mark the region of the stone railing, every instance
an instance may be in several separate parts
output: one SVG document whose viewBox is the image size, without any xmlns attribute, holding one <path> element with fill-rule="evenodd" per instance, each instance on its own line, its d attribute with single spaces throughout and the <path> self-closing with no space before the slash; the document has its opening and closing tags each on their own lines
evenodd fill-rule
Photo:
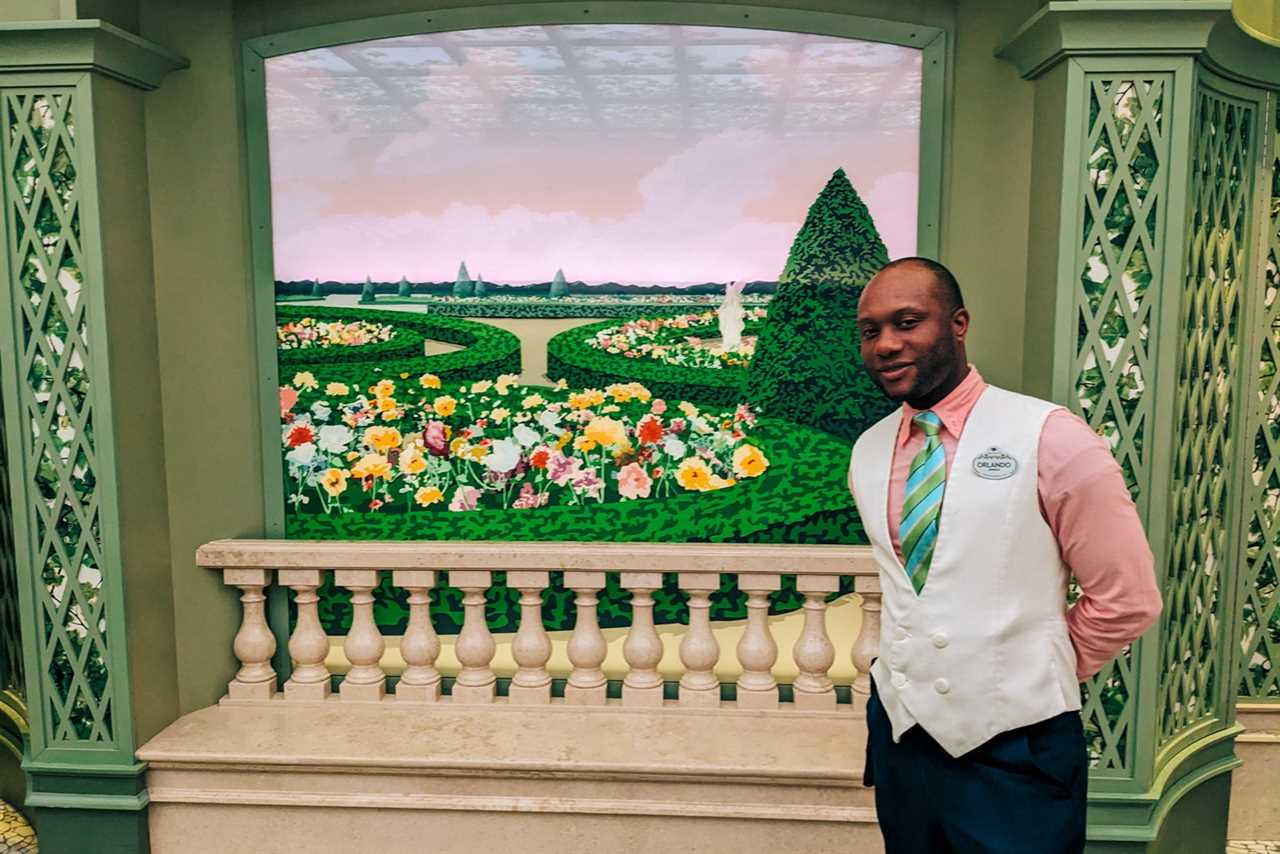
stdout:
<svg viewBox="0 0 1280 854">
<path fill-rule="evenodd" d="M 507 704 L 549 704 L 552 679 L 547 667 L 553 646 L 541 618 L 542 595 L 552 571 L 563 571 L 565 587 L 576 592 L 577 620 L 566 649 L 573 668 L 564 687 L 564 703 L 587 706 L 607 705 L 607 679 L 602 669 L 607 645 L 596 617 L 597 596 L 610 572 L 619 572 L 621 586 L 632 593 L 633 618 L 622 649 L 628 669 L 620 687 L 623 707 L 721 707 L 721 692 L 715 669 L 722 653 L 709 620 L 710 595 L 719 588 L 721 573 L 734 574 L 747 598 L 747 624 L 735 651 L 741 671 L 736 684 L 736 707 L 747 709 L 835 710 L 838 697 L 828 673 L 837 654 L 826 627 L 827 596 L 838 589 L 839 576 L 852 576 L 862 600 L 862 626 L 850 653 L 857 675 L 851 690 L 866 694 L 869 667 L 879 643 L 880 589 L 876 566 L 867 547 L 691 544 L 428 542 L 327 542 L 264 540 L 219 540 L 198 548 L 197 564 L 222 572 L 224 583 L 241 590 L 242 623 L 233 643 L 240 668 L 228 686 L 227 701 L 266 700 L 276 696 L 278 677 L 271 663 L 278 646 L 265 618 L 265 589 L 274 582 L 294 590 L 297 618 L 287 647 L 294 669 L 282 688 L 285 701 L 322 701 L 330 696 L 329 641 L 317 616 L 317 590 L 331 571 L 336 585 L 351 590 L 352 622 L 343 644 L 350 667 L 338 689 L 341 701 L 451 702 L 455 704 L 491 704 L 496 700 L 495 641 L 485 621 L 485 594 L 496 571 L 505 571 L 507 586 L 520 591 L 521 621 L 511 643 L 517 669 L 509 682 Z M 652 593 L 662 587 L 662 573 L 676 573 L 680 588 L 689 594 L 689 622 L 678 647 L 682 669 L 676 701 L 664 700 L 664 681 L 657 668 L 664 650 L 654 624 Z M 782 575 L 795 575 L 797 590 L 804 595 L 804 624 L 792 651 L 797 673 L 786 703 L 772 672 L 779 652 L 768 621 L 768 593 L 780 589 Z M 448 571 L 450 585 L 463 591 L 464 623 L 455 641 L 460 666 L 449 697 L 441 697 L 442 678 L 435 665 L 442 646 L 429 617 L 429 593 L 440 571 Z M 373 619 L 373 594 L 383 571 L 391 571 L 393 585 L 407 590 L 410 616 L 399 647 L 406 665 L 391 696 L 382 664 L 386 644 Z"/>
</svg>

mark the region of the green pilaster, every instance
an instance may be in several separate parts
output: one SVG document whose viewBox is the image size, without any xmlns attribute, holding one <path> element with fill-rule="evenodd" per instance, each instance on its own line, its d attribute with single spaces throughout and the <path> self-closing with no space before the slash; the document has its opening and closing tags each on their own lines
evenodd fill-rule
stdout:
<svg viewBox="0 0 1280 854">
<path fill-rule="evenodd" d="M 1210 851 L 1223 847 L 1234 747 L 1242 613 L 1246 583 L 1270 577 L 1261 539 L 1274 535 L 1276 493 L 1267 491 L 1274 472 L 1262 420 L 1275 411 L 1275 385 L 1267 371 L 1275 300 L 1264 274 L 1274 96 L 1267 81 L 1251 79 L 1247 70 L 1258 51 L 1234 38 L 1228 2 L 1053 2 L 1044 6 L 1000 53 L 1037 85 L 1037 115 L 1051 139 L 1036 139 L 1034 171 L 1060 184 L 1061 193 L 1033 193 L 1032 227 L 1041 229 L 1029 260 L 1029 301 L 1045 309 L 1028 322 L 1028 368 L 1048 375 L 1027 378 L 1087 420 L 1110 444 L 1146 525 L 1166 604 L 1160 623 L 1083 687 L 1082 698 L 1094 759 L 1090 791 L 1090 845 L 1096 851 Z M 1253 597 L 1251 609 L 1262 614 L 1275 598 L 1270 599 Z M 1033 335 L 1043 355 L 1034 360 Z"/>
<path fill-rule="evenodd" d="M 167 602 L 166 566 L 154 556 L 168 551 L 159 427 L 144 424 L 159 411 L 154 378 L 155 340 L 140 91 L 155 87 L 165 71 L 183 66 L 180 58 L 100 21 L 0 26 L 0 178 L 3 218 L 0 378 L 16 579 L 19 595 L 29 732 L 24 768 L 43 853 L 148 851 L 143 768 L 133 757 L 136 745 L 173 717 L 172 626 L 148 610 L 147 600 Z M 121 429 L 120 412 L 142 416 Z"/>
</svg>

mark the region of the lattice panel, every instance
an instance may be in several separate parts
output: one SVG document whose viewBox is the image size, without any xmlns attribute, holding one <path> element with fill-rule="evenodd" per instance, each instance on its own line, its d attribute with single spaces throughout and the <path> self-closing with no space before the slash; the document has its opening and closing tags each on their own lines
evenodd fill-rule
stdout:
<svg viewBox="0 0 1280 854">
<path fill-rule="evenodd" d="M 1135 499 L 1142 503 L 1150 465 L 1147 439 L 1152 407 L 1151 396 L 1146 394 L 1153 355 L 1150 337 L 1155 293 L 1150 284 L 1160 276 L 1157 236 L 1162 234 L 1168 154 L 1164 102 L 1169 77 L 1125 78 L 1091 75 L 1087 76 L 1088 122 L 1082 178 L 1083 209 L 1075 258 L 1077 281 L 1073 311 L 1073 408 L 1108 442 Z M 1128 764 L 1131 716 L 1126 710 L 1134 679 L 1132 655 L 1127 649 L 1082 689 L 1083 712 L 1093 760 L 1096 767 L 1122 769 Z"/>
<path fill-rule="evenodd" d="M 27 501 L 32 528 L 20 547 L 28 550 L 32 571 L 39 573 L 36 626 L 45 696 L 46 737 L 52 741 L 112 741 L 113 726 L 98 506 L 93 406 L 90 399 L 89 336 L 83 289 L 76 134 L 72 89 L 35 93 L 4 93 L 0 107 L 4 131 L 4 175 L 11 228 L 8 247 L 14 279 L 10 282 L 20 375 L 16 417 L 22 425 Z"/>
<path fill-rule="evenodd" d="M 1219 678 L 1220 593 L 1223 574 L 1230 565 L 1228 511 L 1232 466 L 1234 423 L 1240 416 L 1232 385 L 1239 366 L 1241 288 L 1249 283 L 1244 263 L 1249 224 L 1255 107 L 1203 90 L 1198 95 L 1194 125 L 1188 267 L 1181 302 L 1182 337 L 1174 405 L 1175 452 L 1170 486 L 1172 543 L 1165 586 L 1159 694 L 1159 744 L 1163 744 L 1184 728 L 1216 713 L 1214 700 Z"/>
<path fill-rule="evenodd" d="M 1238 693 L 1248 699 L 1280 699 L 1280 503 L 1280 371 L 1280 244 L 1280 107 L 1276 107 L 1270 197 L 1270 220 L 1265 259 L 1261 313 L 1259 321 L 1257 409 L 1245 435 L 1252 437 L 1252 461 L 1246 507 L 1246 544 L 1242 633 L 1243 671 Z"/>
<path fill-rule="evenodd" d="M 8 485 L 8 474 L 9 468 L 5 443 L 0 440 L 0 690 L 11 689 L 25 694 L 23 654 L 14 545 L 12 533 L 12 509 L 10 505 Z M 0 424 L 3 424 L 3 406 L 0 404 Z"/>
</svg>

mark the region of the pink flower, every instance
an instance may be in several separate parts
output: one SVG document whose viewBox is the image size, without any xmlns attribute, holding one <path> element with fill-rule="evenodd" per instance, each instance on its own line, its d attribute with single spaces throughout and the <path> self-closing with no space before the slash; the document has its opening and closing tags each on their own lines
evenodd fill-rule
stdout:
<svg viewBox="0 0 1280 854">
<path fill-rule="evenodd" d="M 298 399 L 298 392 L 294 388 L 287 386 L 281 386 L 279 393 L 279 399 L 282 417 L 287 416 L 292 408 L 296 403 Z"/>
<path fill-rule="evenodd" d="M 683 418 L 674 418 L 669 422 L 668 429 L 669 433 L 678 434 L 683 433 L 687 427 L 687 421 Z"/>
<path fill-rule="evenodd" d="M 476 509 L 481 492 L 478 488 L 467 486 L 461 486 L 455 492 L 448 509 L 451 511 L 468 511 Z"/>
<path fill-rule="evenodd" d="M 439 456 L 446 456 L 448 452 L 448 444 L 446 439 L 444 423 L 439 421 L 430 421 L 425 425 L 424 434 L 424 441 L 430 453 Z"/>
<path fill-rule="evenodd" d="M 559 486 L 564 486 L 581 475 L 581 460 L 576 457 L 566 457 L 562 452 L 555 452 L 550 456 L 547 469 L 549 478 Z"/>
<path fill-rule="evenodd" d="M 548 494 L 535 492 L 533 485 L 530 483 L 525 483 L 522 488 L 519 495 L 512 505 L 513 508 L 522 509 L 528 509 L 540 507 L 547 504 L 549 498 Z"/>
<path fill-rule="evenodd" d="M 624 499 L 649 498 L 652 481 L 641 465 L 633 462 L 621 468 L 618 477 L 619 492 Z"/>
<path fill-rule="evenodd" d="M 664 399 L 656 398 L 651 401 L 651 412 L 656 415 L 662 415 L 667 409 L 667 405 Z"/>
<path fill-rule="evenodd" d="M 596 476 L 594 472 L 589 470 L 582 473 L 580 477 L 576 478 L 573 482 L 573 489 L 577 492 L 581 492 L 586 494 L 590 497 L 596 498 L 600 497 L 604 485 L 602 480 Z"/>
</svg>

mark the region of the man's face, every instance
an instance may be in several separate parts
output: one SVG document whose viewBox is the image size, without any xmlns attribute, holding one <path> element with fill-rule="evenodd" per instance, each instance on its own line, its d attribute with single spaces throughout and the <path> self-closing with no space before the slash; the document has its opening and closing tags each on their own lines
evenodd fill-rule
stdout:
<svg viewBox="0 0 1280 854">
<path fill-rule="evenodd" d="M 872 377 L 889 398 L 897 402 L 925 400 L 947 380 L 958 375 L 967 368 L 963 344 L 969 317 L 965 310 L 951 311 L 928 270 L 906 265 L 878 273 L 867 286 L 858 304 L 858 326 L 863 360 Z"/>
</svg>

